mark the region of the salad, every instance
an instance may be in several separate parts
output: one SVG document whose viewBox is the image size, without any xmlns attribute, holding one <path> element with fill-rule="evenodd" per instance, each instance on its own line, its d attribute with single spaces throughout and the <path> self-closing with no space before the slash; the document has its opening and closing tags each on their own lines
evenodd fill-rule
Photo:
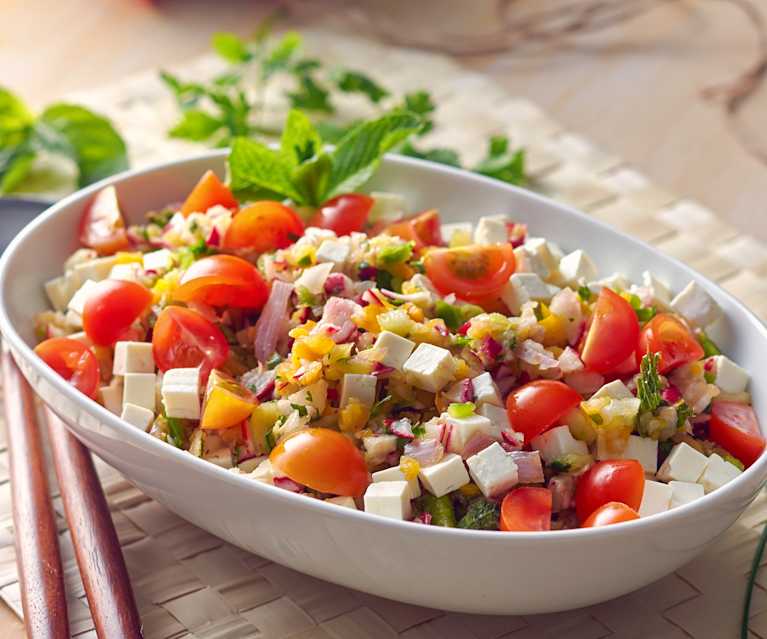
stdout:
<svg viewBox="0 0 767 639">
<path fill-rule="evenodd" d="M 70 383 L 133 426 L 195 456 L 252 479 L 341 506 L 425 525 L 508 531 L 537 531 L 607 525 L 648 516 L 694 501 L 728 483 L 760 456 L 765 445 L 748 392 L 749 375 L 720 351 L 704 331 L 722 316 L 716 302 L 694 281 L 675 295 L 649 271 L 635 284 L 618 273 L 600 279 L 593 260 L 580 248 L 566 253 L 553 241 L 530 235 L 526 226 L 495 212 L 468 224 L 442 224 L 436 209 L 413 214 L 399 194 L 347 192 L 308 209 L 275 199 L 240 199 L 210 170 L 183 202 L 147 214 L 145 225 L 126 227 L 114 185 L 102 189 L 87 206 L 80 228 L 81 247 L 64 263 L 63 274 L 45 285 L 53 309 L 37 316 L 38 355 Z"/>
</svg>

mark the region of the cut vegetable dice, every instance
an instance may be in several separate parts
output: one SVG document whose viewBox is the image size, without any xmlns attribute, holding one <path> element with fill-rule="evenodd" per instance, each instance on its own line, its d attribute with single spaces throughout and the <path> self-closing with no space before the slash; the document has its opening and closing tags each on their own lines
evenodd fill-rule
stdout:
<svg viewBox="0 0 767 639">
<path fill-rule="evenodd" d="M 130 373 L 154 373 L 155 367 L 151 342 L 118 341 L 115 345 L 113 365 L 113 375 L 121 376 Z"/>
<path fill-rule="evenodd" d="M 638 512 L 641 517 L 645 517 L 655 514 L 667 511 L 670 507 L 672 494 L 672 488 L 667 484 L 650 480 L 645 480 L 644 490 L 642 500 Z"/>
<path fill-rule="evenodd" d="M 706 465 L 698 481 L 703 487 L 706 494 L 720 488 L 740 475 L 742 471 L 732 464 L 726 461 L 717 454 L 713 454 L 708 457 Z"/>
<path fill-rule="evenodd" d="M 561 251 L 543 238 L 537 237 L 531 237 L 518 249 L 523 256 L 522 265 L 524 269 L 536 273 L 546 280 L 558 269 L 559 257 L 561 257 Z M 559 253 L 558 257 L 555 257 L 555 253 Z"/>
<path fill-rule="evenodd" d="M 530 443 L 532 448 L 539 451 L 541 457 L 547 464 L 552 462 L 557 459 L 569 454 L 584 455 L 588 455 L 589 451 L 586 443 L 575 439 L 572 435 L 569 426 L 561 425 L 550 429 L 532 439 Z"/>
<path fill-rule="evenodd" d="M 691 281 L 671 302 L 672 309 L 681 315 L 692 324 L 704 328 L 715 322 L 722 314 L 722 310 L 712 296 L 700 285 L 695 281 Z"/>
<path fill-rule="evenodd" d="M 328 503 L 335 504 L 335 505 L 352 509 L 357 510 L 356 502 L 355 502 L 354 498 L 347 496 L 340 496 L 326 499 L 324 500 Z"/>
<path fill-rule="evenodd" d="M 733 362 L 727 357 L 723 355 L 717 355 L 706 360 L 712 362 L 716 385 L 726 393 L 740 393 L 746 390 L 749 380 L 749 373 Z"/>
<path fill-rule="evenodd" d="M 585 282 L 594 280 L 597 276 L 598 272 L 594 263 L 590 257 L 579 248 L 560 259 L 559 268 L 560 273 L 566 282 L 579 285 Z"/>
<path fill-rule="evenodd" d="M 364 495 L 364 501 L 365 511 L 371 513 L 395 519 L 403 520 L 408 519 L 412 516 L 412 509 L 409 497 L 409 489 L 407 481 L 386 481 L 370 483 Z"/>
<path fill-rule="evenodd" d="M 431 392 L 436 392 L 442 389 L 453 377 L 455 369 L 455 363 L 449 350 L 426 343 L 420 343 L 402 367 L 408 382 L 419 388 Z"/>
<path fill-rule="evenodd" d="M 421 468 L 419 472 L 419 477 L 425 489 L 438 498 L 461 487 L 469 483 L 470 479 L 462 459 L 458 454 L 448 453 L 441 461 L 436 464 Z"/>
<path fill-rule="evenodd" d="M 112 269 L 116 262 L 115 256 L 109 256 L 86 261 L 76 265 L 72 270 L 72 275 L 78 283 L 83 283 L 88 280 L 92 280 L 97 282 L 108 278 Z"/>
<path fill-rule="evenodd" d="M 468 448 L 474 441 L 480 444 L 484 441 L 488 442 L 494 438 L 494 429 L 490 420 L 486 417 L 479 415 L 472 415 L 468 417 L 460 418 L 456 418 L 449 415 L 449 413 L 443 413 L 442 418 L 448 425 L 450 429 L 450 434 L 447 449 L 450 452 L 465 456 Z"/>
<path fill-rule="evenodd" d="M 607 277 L 591 283 L 587 285 L 591 292 L 598 295 L 604 287 L 606 287 L 616 292 L 620 292 L 629 288 L 629 283 L 625 276 L 621 273 L 615 273 Z"/>
<path fill-rule="evenodd" d="M 317 295 L 323 291 L 325 282 L 328 276 L 332 270 L 334 265 L 331 263 L 321 263 L 309 268 L 306 268 L 294 283 L 297 291 L 304 287 L 310 294 Z"/>
<path fill-rule="evenodd" d="M 401 371 L 405 363 L 416 346 L 414 342 L 389 331 L 382 331 L 379 335 L 373 347 L 383 353 L 380 361 L 383 365 L 391 367 Z"/>
<path fill-rule="evenodd" d="M 384 435 L 374 435 L 363 437 L 362 441 L 366 452 L 366 457 L 375 463 L 382 463 L 389 454 L 397 450 L 397 437 L 394 435 L 382 434 Z"/>
<path fill-rule="evenodd" d="M 621 456 L 622 459 L 633 459 L 639 461 L 646 473 L 656 473 L 657 469 L 658 441 L 650 438 L 631 435 Z"/>
<path fill-rule="evenodd" d="M 620 379 L 616 379 L 604 385 L 593 394 L 592 399 L 595 398 L 607 397 L 613 399 L 632 399 L 634 396 L 625 384 Z"/>
<path fill-rule="evenodd" d="M 141 266 L 135 262 L 130 262 L 128 263 L 116 264 L 110 272 L 109 277 L 111 279 L 138 282 L 141 274 Z"/>
<path fill-rule="evenodd" d="M 170 269 L 173 263 L 173 253 L 167 249 L 161 249 L 143 254 L 143 269 L 146 271 L 150 271 L 161 274 Z"/>
<path fill-rule="evenodd" d="M 77 289 L 76 281 L 70 276 L 59 276 L 46 282 L 44 286 L 45 290 L 51 304 L 55 310 L 62 311 L 66 309 L 69 302 Z"/>
<path fill-rule="evenodd" d="M 98 393 L 98 398 L 101 404 L 109 411 L 117 415 L 122 414 L 123 404 L 123 390 L 122 379 L 116 378 L 108 385 L 100 387 Z"/>
<path fill-rule="evenodd" d="M 154 420 L 154 412 L 144 407 L 129 403 L 125 403 L 122 408 L 121 419 L 143 430 L 147 430 Z"/>
<path fill-rule="evenodd" d="M 518 468 L 510 453 L 508 453 L 496 442 L 475 455 L 468 458 L 467 463 L 470 475 L 485 497 L 491 498 L 505 493 L 518 483 Z"/>
<path fill-rule="evenodd" d="M 673 508 L 692 502 L 704 496 L 705 492 L 702 484 L 680 481 L 672 481 L 668 484 L 672 490 L 670 507 Z"/>
<path fill-rule="evenodd" d="M 373 482 L 393 481 L 407 481 L 409 488 L 409 498 L 414 499 L 421 496 L 422 492 L 420 486 L 417 476 L 409 480 L 408 480 L 398 466 L 396 466 L 372 473 L 372 478 Z"/>
<path fill-rule="evenodd" d="M 134 404 L 145 408 L 154 412 L 155 404 L 155 387 L 156 377 L 154 373 L 127 373 L 123 378 L 123 407 L 126 404 Z"/>
<path fill-rule="evenodd" d="M 367 374 L 345 374 L 343 378 L 340 402 L 340 408 L 346 407 L 351 399 L 355 399 L 365 406 L 371 407 L 375 402 L 376 395 L 377 379 L 375 376 Z"/>
<path fill-rule="evenodd" d="M 644 271 L 642 274 L 642 280 L 643 286 L 650 290 L 654 301 L 664 307 L 669 306 L 672 298 L 671 291 L 667 285 L 656 277 L 649 271 Z"/>
<path fill-rule="evenodd" d="M 664 481 L 677 480 L 675 481 L 697 482 L 701 476 L 707 464 L 707 457 L 693 448 L 688 444 L 683 442 L 676 445 L 664 461 L 657 473 L 658 478 Z"/>
<path fill-rule="evenodd" d="M 480 217 L 473 235 L 475 244 L 486 245 L 508 243 L 509 239 L 507 227 L 505 219 L 500 216 L 495 216 L 491 217 Z"/>
<path fill-rule="evenodd" d="M 168 417 L 191 419 L 199 419 L 201 414 L 200 397 L 200 372 L 198 368 L 178 368 L 169 370 L 164 373 L 161 390 L 163 406 Z"/>
<path fill-rule="evenodd" d="M 474 403 L 478 406 L 485 404 L 492 404 L 498 406 L 502 406 L 502 402 L 499 391 L 489 372 L 485 372 L 472 379 L 472 385 L 474 396 Z"/>
<path fill-rule="evenodd" d="M 330 263 L 337 267 L 341 268 L 349 257 L 350 251 L 350 246 L 348 239 L 340 238 L 338 239 L 331 239 L 325 240 L 321 243 L 316 252 L 316 260 L 321 263 L 324 262 Z"/>
<path fill-rule="evenodd" d="M 449 223 L 441 225 L 441 234 L 444 242 L 453 247 L 467 245 L 472 243 L 473 224 L 469 223 Z"/>
<path fill-rule="evenodd" d="M 530 301 L 542 301 L 546 302 L 550 301 L 554 294 L 559 291 L 559 288 L 545 283 L 536 273 L 514 273 L 510 278 L 508 283 L 501 289 L 501 298 L 513 314 L 519 314 L 522 305 Z"/>
<path fill-rule="evenodd" d="M 499 437 L 501 431 L 510 431 L 511 427 L 507 412 L 504 408 L 490 404 L 482 404 L 477 411 L 479 414 L 485 416 L 490 420 L 493 426 L 493 431 L 498 433 Z"/>
</svg>

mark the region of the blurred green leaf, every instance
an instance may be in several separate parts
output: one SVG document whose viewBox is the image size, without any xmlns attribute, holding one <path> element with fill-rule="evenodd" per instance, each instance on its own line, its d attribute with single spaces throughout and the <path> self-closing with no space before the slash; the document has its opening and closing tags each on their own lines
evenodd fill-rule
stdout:
<svg viewBox="0 0 767 639">
<path fill-rule="evenodd" d="M 180 121 L 169 131 L 169 135 L 172 137 L 196 141 L 208 140 L 211 136 L 222 128 L 223 122 L 219 119 L 210 115 L 204 111 L 197 109 L 191 109 L 184 112 Z"/>
<path fill-rule="evenodd" d="M 365 95 L 374 103 L 378 103 L 382 99 L 388 96 L 389 92 L 369 77 L 361 72 L 348 70 L 338 70 L 333 75 L 333 79 L 337 87 L 342 91 L 348 93 L 360 93 Z"/>
<path fill-rule="evenodd" d="M 246 63 L 252 59 L 252 55 L 248 49 L 247 44 L 238 36 L 232 33 L 224 32 L 218 32 L 213 35 L 212 40 L 212 44 L 214 49 L 219 56 L 231 63 L 236 64 Z"/>
</svg>

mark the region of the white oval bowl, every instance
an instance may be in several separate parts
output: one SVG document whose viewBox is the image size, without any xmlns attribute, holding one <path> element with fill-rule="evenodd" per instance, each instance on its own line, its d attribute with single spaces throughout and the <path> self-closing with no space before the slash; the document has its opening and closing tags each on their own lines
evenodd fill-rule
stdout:
<svg viewBox="0 0 767 639">
<path fill-rule="evenodd" d="M 78 393 L 34 355 L 33 317 L 47 307 L 42 283 L 61 273 L 64 260 L 78 247 L 76 230 L 83 208 L 93 193 L 107 184 L 116 184 L 125 213 L 131 222 L 140 222 L 145 212 L 183 199 L 206 169 L 224 173 L 225 152 L 213 152 L 204 156 L 119 175 L 66 197 L 24 229 L 8 248 L 0 264 L 0 329 L 31 386 L 64 420 L 81 441 L 145 492 L 185 519 L 235 545 L 321 579 L 396 600 L 455 611 L 479 613 L 526 614 L 557 611 L 605 601 L 641 587 L 684 565 L 734 522 L 758 492 L 767 474 L 767 455 L 728 485 L 693 503 L 653 517 L 605 528 L 537 533 L 512 533 L 443 529 L 387 519 L 323 503 L 241 477 L 170 446 L 125 423 L 98 404 Z M 567 250 L 582 248 L 595 259 L 603 276 L 619 270 L 638 282 L 642 271 L 649 268 L 677 291 L 694 278 L 719 301 L 726 314 L 715 335 L 726 354 L 753 373 L 767 360 L 767 332 L 758 319 L 733 297 L 681 263 L 574 210 L 534 194 L 474 174 L 406 158 L 387 157 L 368 188 L 403 193 L 412 210 L 438 207 L 445 222 L 458 222 L 500 212 L 528 225 L 531 233 L 555 240 Z M 761 422 L 767 424 L 767 377 L 755 376 L 750 387 Z"/>
</svg>

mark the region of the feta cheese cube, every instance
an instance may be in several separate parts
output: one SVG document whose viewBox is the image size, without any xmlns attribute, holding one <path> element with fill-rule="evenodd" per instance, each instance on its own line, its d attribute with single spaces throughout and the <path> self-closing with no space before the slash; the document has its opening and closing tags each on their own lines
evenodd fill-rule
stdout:
<svg viewBox="0 0 767 639">
<path fill-rule="evenodd" d="M 712 296 L 700 285 L 695 281 L 691 281 L 671 302 L 671 308 L 688 320 L 692 324 L 704 328 L 715 322 L 722 314 L 722 310 Z"/>
<path fill-rule="evenodd" d="M 112 279 L 127 281 L 138 282 L 141 274 L 141 265 L 135 262 L 131 262 L 127 263 L 117 264 L 110 270 L 109 278 Z"/>
<path fill-rule="evenodd" d="M 384 461 L 387 455 L 397 450 L 397 436 L 388 434 L 374 435 L 363 437 L 362 441 L 366 452 L 366 457 L 375 463 L 380 463 Z"/>
<path fill-rule="evenodd" d="M 352 374 L 348 373 L 343 376 L 340 403 L 340 408 L 346 407 L 352 398 L 369 407 L 375 403 L 377 382 L 377 378 L 373 375 L 365 374 Z"/>
<path fill-rule="evenodd" d="M 582 250 L 578 249 L 570 253 L 562 258 L 559 263 L 559 269 L 560 273 L 566 282 L 574 284 L 580 284 L 584 282 L 593 280 L 597 277 L 598 273 L 597 269 L 592 259 Z"/>
<path fill-rule="evenodd" d="M 528 273 L 537 275 L 543 279 L 547 279 L 551 276 L 551 272 L 544 261 L 533 252 L 523 245 L 514 249 L 516 264 L 516 273 Z"/>
<path fill-rule="evenodd" d="M 383 353 L 380 361 L 383 365 L 388 366 L 400 371 L 416 346 L 415 342 L 388 331 L 382 331 L 379 335 L 373 347 Z"/>
<path fill-rule="evenodd" d="M 502 431 L 511 431 L 511 426 L 506 409 L 492 404 L 487 403 L 482 405 L 478 408 L 477 413 L 489 419 L 492 425 L 494 439 L 500 439 Z"/>
<path fill-rule="evenodd" d="M 380 222 L 394 222 L 404 217 L 407 211 L 407 205 L 405 199 L 400 194 L 374 191 L 369 194 L 373 199 L 373 205 L 369 213 L 369 219 L 371 223 Z"/>
<path fill-rule="evenodd" d="M 703 497 L 705 493 L 704 488 L 701 484 L 681 481 L 672 481 L 668 484 L 672 490 L 670 507 L 674 508 L 692 502 L 699 498 Z"/>
<path fill-rule="evenodd" d="M 638 512 L 641 517 L 647 517 L 658 513 L 667 511 L 670 507 L 672 494 L 672 488 L 667 484 L 650 480 L 645 480 L 644 490 L 642 500 Z"/>
<path fill-rule="evenodd" d="M 726 461 L 720 456 L 714 453 L 708 457 L 706 465 L 698 481 L 703 487 L 706 494 L 720 488 L 737 477 L 742 471 L 732 464 Z"/>
<path fill-rule="evenodd" d="M 338 506 L 349 508 L 357 510 L 356 502 L 355 502 L 354 498 L 347 496 L 341 496 L 337 497 L 328 498 L 324 500 L 328 503 L 334 504 Z"/>
<path fill-rule="evenodd" d="M 420 469 L 419 474 L 420 481 L 426 489 L 436 497 L 441 497 L 469 483 L 470 479 L 463 461 L 459 455 L 452 453 L 448 453 L 437 463 Z"/>
<path fill-rule="evenodd" d="M 409 383 L 421 389 L 431 392 L 436 392 L 442 389 L 446 384 L 452 380 L 455 370 L 455 363 L 449 350 L 426 343 L 420 343 L 403 365 L 403 370 Z"/>
<path fill-rule="evenodd" d="M 127 404 L 133 404 L 154 411 L 155 405 L 155 387 L 156 377 L 154 373 L 126 373 L 123 378 L 123 407 Z"/>
<path fill-rule="evenodd" d="M 78 287 L 74 279 L 71 276 L 65 275 L 51 279 L 44 284 L 45 291 L 51 304 L 55 310 L 62 311 L 67 308 L 68 304 Z"/>
<path fill-rule="evenodd" d="M 89 295 L 97 284 L 97 282 L 93 280 L 86 280 L 74 294 L 71 298 L 67 305 L 67 309 L 82 317 L 84 306 Z"/>
<path fill-rule="evenodd" d="M 152 342 L 118 341 L 115 345 L 113 364 L 113 375 L 120 376 L 130 373 L 154 373 L 155 367 L 153 356 Z"/>
<path fill-rule="evenodd" d="M 473 224 L 469 223 L 450 223 L 441 225 L 441 232 L 443 241 L 452 247 L 466 245 L 472 243 Z"/>
<path fill-rule="evenodd" d="M 706 361 L 713 361 L 713 368 L 715 375 L 715 383 L 720 389 L 726 393 L 740 393 L 745 391 L 749 381 L 749 373 L 724 355 L 716 355 Z"/>
<path fill-rule="evenodd" d="M 527 258 L 533 261 L 539 270 L 534 269 L 532 270 L 545 279 L 551 276 L 558 269 L 559 257 L 555 257 L 555 255 L 561 256 L 561 249 L 549 243 L 546 239 L 538 237 L 532 237 L 527 239 L 521 248 L 523 248 Z"/>
<path fill-rule="evenodd" d="M 658 441 L 650 438 L 630 435 L 626 447 L 621 455 L 621 459 L 633 459 L 639 461 L 646 473 L 656 473 L 657 469 Z"/>
<path fill-rule="evenodd" d="M 619 379 L 617 379 L 604 385 L 595 392 L 592 396 L 592 398 L 596 398 L 607 397 L 613 399 L 632 399 L 634 396 L 625 384 Z"/>
<path fill-rule="evenodd" d="M 401 520 L 410 519 L 412 515 L 412 508 L 409 497 L 409 489 L 407 481 L 386 481 L 370 483 L 364 495 L 364 506 L 366 512 Z"/>
<path fill-rule="evenodd" d="M 343 238 L 337 239 L 326 239 L 321 243 L 316 252 L 316 260 L 320 263 L 326 262 L 331 263 L 337 267 L 342 268 L 349 256 L 350 252 L 350 246 L 348 241 Z"/>
<path fill-rule="evenodd" d="M 622 273 L 614 273 L 608 277 L 586 284 L 593 294 L 599 294 L 603 288 L 606 287 L 616 292 L 627 290 L 630 286 L 629 282 Z"/>
<path fill-rule="evenodd" d="M 166 371 L 163 376 L 161 391 L 163 404 L 167 416 L 177 418 L 200 419 L 200 372 L 198 368 L 178 368 Z"/>
<path fill-rule="evenodd" d="M 479 415 L 472 415 L 468 417 L 460 418 L 456 418 L 449 415 L 449 413 L 443 413 L 441 417 L 451 430 L 448 442 L 447 449 L 450 452 L 456 453 L 463 456 L 469 443 L 474 439 L 484 437 L 486 439 L 493 437 L 493 426 L 490 420 L 486 417 Z"/>
<path fill-rule="evenodd" d="M 485 372 L 471 379 L 474 396 L 474 400 L 475 405 L 480 406 L 487 403 L 502 407 L 502 402 L 499 391 L 489 372 Z"/>
<path fill-rule="evenodd" d="M 422 493 L 417 476 L 409 480 L 408 481 L 398 466 L 396 466 L 372 473 L 372 482 L 395 481 L 407 481 L 409 488 L 409 499 L 414 499 L 421 496 Z"/>
<path fill-rule="evenodd" d="M 154 412 L 144 407 L 129 403 L 125 403 L 122 408 L 121 419 L 143 430 L 147 430 L 154 420 Z"/>
<path fill-rule="evenodd" d="M 512 275 L 501 291 L 501 298 L 506 305 L 513 314 L 518 314 L 521 310 L 522 305 L 530 301 L 540 301 L 549 302 L 555 293 L 557 293 L 560 289 L 543 281 L 537 274 L 531 273 L 517 272 Z"/>
<path fill-rule="evenodd" d="M 122 411 L 123 401 L 123 387 L 121 379 L 114 379 L 109 385 L 100 387 L 98 393 L 99 402 L 108 410 L 116 415 L 120 415 Z"/>
<path fill-rule="evenodd" d="M 672 297 L 670 288 L 665 283 L 658 279 L 649 271 L 644 271 L 642 274 L 642 285 L 651 291 L 654 301 L 663 307 L 666 307 L 670 305 Z"/>
<path fill-rule="evenodd" d="M 508 243 L 509 239 L 509 235 L 505 219 L 498 216 L 492 217 L 480 217 L 474 232 L 473 236 L 475 244 L 486 245 Z"/>
<path fill-rule="evenodd" d="M 548 464 L 561 457 L 568 454 L 589 455 L 589 450 L 587 445 L 584 441 L 577 440 L 572 436 L 569 426 L 561 425 L 550 429 L 532 439 L 530 443 L 533 450 L 538 450 L 542 459 Z"/>
<path fill-rule="evenodd" d="M 491 498 L 505 493 L 518 483 L 518 468 L 511 455 L 506 452 L 497 442 L 478 453 L 468 458 L 466 462 L 468 466 L 470 475 L 485 497 Z"/>
<path fill-rule="evenodd" d="M 324 284 L 334 265 L 331 263 L 322 263 L 305 269 L 296 280 L 294 284 L 296 289 L 304 288 L 310 293 L 314 295 L 321 293 L 324 289 Z"/>
<path fill-rule="evenodd" d="M 161 249 L 154 251 L 143 254 L 143 269 L 146 271 L 152 271 L 156 273 L 161 274 L 171 268 L 173 264 L 173 253 L 167 249 Z"/>
<path fill-rule="evenodd" d="M 677 480 L 675 481 L 697 482 L 701 476 L 707 464 L 707 457 L 686 443 L 683 442 L 676 445 L 664 461 L 657 473 L 657 477 L 664 481 Z"/>
<path fill-rule="evenodd" d="M 116 262 L 116 257 L 110 256 L 93 259 L 75 265 L 72 269 L 72 276 L 79 285 L 88 280 L 99 281 L 103 280 L 109 277 L 112 269 Z"/>
</svg>

